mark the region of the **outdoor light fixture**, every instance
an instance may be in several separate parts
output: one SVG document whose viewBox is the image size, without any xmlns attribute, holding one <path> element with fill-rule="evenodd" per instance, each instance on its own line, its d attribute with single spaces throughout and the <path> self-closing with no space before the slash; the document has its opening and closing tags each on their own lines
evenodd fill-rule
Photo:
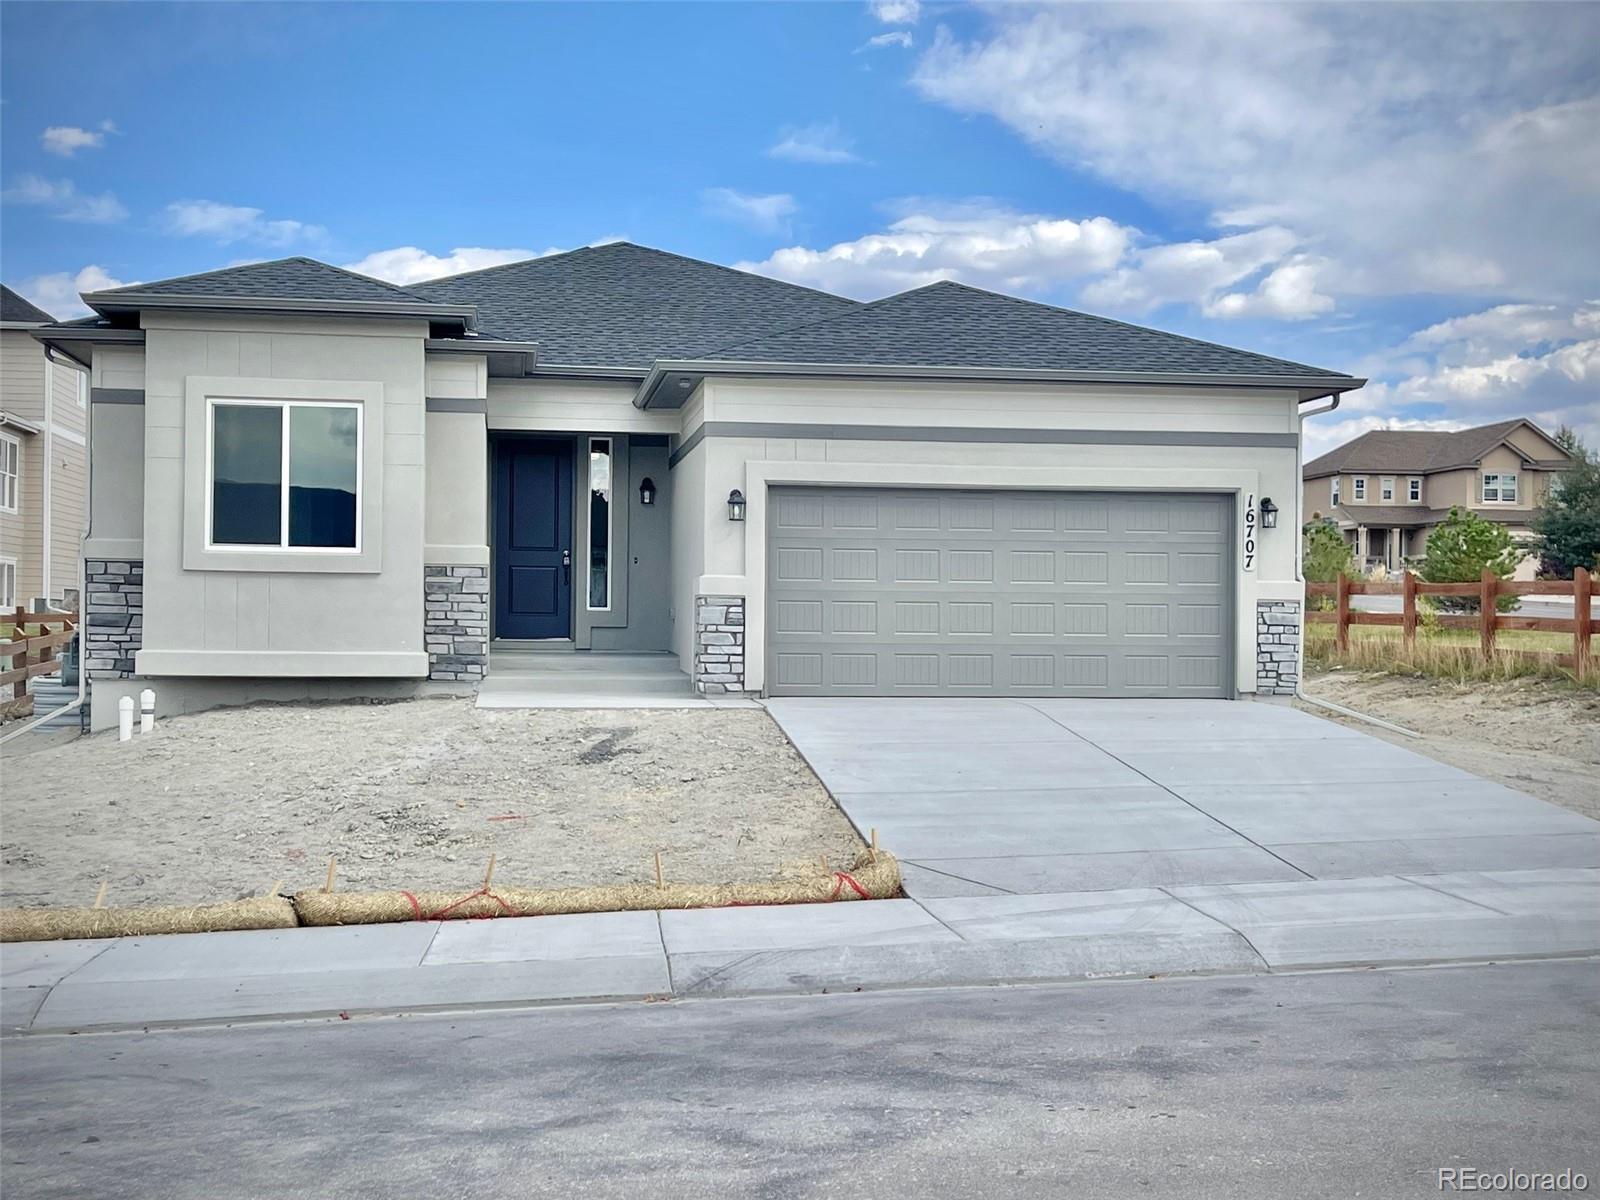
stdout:
<svg viewBox="0 0 1600 1200">
<path fill-rule="evenodd" d="M 640 503 L 645 506 L 650 506 L 654 504 L 656 493 L 655 485 L 650 478 L 646 476 L 639 485 Z"/>
<path fill-rule="evenodd" d="M 1263 498 L 1260 504 L 1261 523 L 1263 528 L 1275 528 L 1277 523 L 1278 506 L 1269 498 Z"/>
<path fill-rule="evenodd" d="M 742 492 L 737 488 L 730 491 L 728 498 L 729 521 L 740 522 L 745 521 L 746 501 Z"/>
</svg>

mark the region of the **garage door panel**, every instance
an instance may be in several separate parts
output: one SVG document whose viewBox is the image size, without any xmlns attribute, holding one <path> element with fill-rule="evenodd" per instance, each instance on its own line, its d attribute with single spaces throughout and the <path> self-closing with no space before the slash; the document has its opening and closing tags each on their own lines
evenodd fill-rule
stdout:
<svg viewBox="0 0 1600 1200">
<path fill-rule="evenodd" d="M 969 694 L 1212 696 L 1231 694 L 1230 609 L 1226 592 L 1231 564 L 1231 503 L 1223 497 L 1153 494 L 1018 493 L 832 489 L 775 489 L 769 555 L 769 690 L 775 694 L 908 695 Z"/>
</svg>

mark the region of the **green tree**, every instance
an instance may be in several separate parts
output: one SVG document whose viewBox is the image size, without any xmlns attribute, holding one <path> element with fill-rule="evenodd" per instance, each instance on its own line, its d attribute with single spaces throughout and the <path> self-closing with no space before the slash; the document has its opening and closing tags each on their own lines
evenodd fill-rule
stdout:
<svg viewBox="0 0 1600 1200">
<path fill-rule="evenodd" d="M 1564 427 L 1555 434 L 1555 440 L 1571 456 L 1574 466 L 1558 475 L 1533 522 L 1533 527 L 1539 538 L 1542 573 L 1564 579 L 1571 578 L 1576 567 L 1585 566 L 1592 570 L 1600 566 L 1600 456 L 1588 449 L 1572 429 Z"/>
<path fill-rule="evenodd" d="M 1327 520 L 1308 522 L 1303 529 L 1303 576 L 1309 582 L 1333 582 L 1341 572 L 1354 575 L 1353 551 L 1334 522 Z M 1309 606 L 1316 609 L 1332 608 L 1333 602 L 1327 597 L 1311 597 Z"/>
<path fill-rule="evenodd" d="M 1458 507 L 1452 507 L 1448 515 L 1430 534 L 1423 557 L 1410 563 L 1421 579 L 1430 582 L 1477 582 L 1486 568 L 1504 580 L 1512 575 L 1521 555 L 1506 527 Z M 1476 597 L 1427 597 L 1430 603 L 1444 611 L 1477 612 L 1480 604 Z M 1496 608 L 1507 612 L 1516 605 L 1516 596 L 1500 596 Z"/>
</svg>

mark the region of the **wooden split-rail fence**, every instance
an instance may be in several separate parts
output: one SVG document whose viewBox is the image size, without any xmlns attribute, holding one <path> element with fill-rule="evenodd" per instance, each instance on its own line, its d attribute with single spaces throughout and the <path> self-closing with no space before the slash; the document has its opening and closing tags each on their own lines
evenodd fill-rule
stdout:
<svg viewBox="0 0 1600 1200">
<path fill-rule="evenodd" d="M 1592 612 L 1593 580 L 1589 571 L 1578 567 L 1572 580 L 1509 581 L 1486 569 L 1478 582 L 1428 583 L 1407 570 L 1400 581 L 1374 582 L 1341 575 L 1333 582 L 1307 583 L 1307 595 L 1334 598 L 1334 611 L 1310 611 L 1305 616 L 1309 622 L 1335 625 L 1335 645 L 1340 653 L 1349 651 L 1350 627 L 1356 625 L 1400 627 L 1407 650 L 1414 649 L 1418 623 L 1418 597 L 1437 596 L 1476 598 L 1479 610 L 1472 614 L 1440 614 L 1430 619 L 1441 628 L 1478 630 L 1480 653 L 1487 659 L 1496 653 L 1496 635 L 1498 631 L 1523 630 L 1572 634 L 1572 654 L 1553 656 L 1559 665 L 1570 668 L 1580 680 L 1593 670 L 1592 636 L 1600 627 Z M 1573 617 L 1536 617 L 1497 612 L 1497 599 L 1506 596 L 1572 596 Z M 1356 595 L 1401 595 L 1401 613 L 1355 610 L 1349 600 Z"/>
<path fill-rule="evenodd" d="M 0 624 L 13 626 L 12 632 L 0 642 L 0 711 L 8 718 L 27 716 L 32 710 L 32 697 L 28 690 L 28 682 L 35 677 L 59 673 L 62 668 L 62 653 L 78 634 L 78 614 L 74 612 L 32 611 L 19 607 L 12 610 L 0 610 Z M 28 634 L 29 626 L 38 627 L 39 633 Z"/>
</svg>

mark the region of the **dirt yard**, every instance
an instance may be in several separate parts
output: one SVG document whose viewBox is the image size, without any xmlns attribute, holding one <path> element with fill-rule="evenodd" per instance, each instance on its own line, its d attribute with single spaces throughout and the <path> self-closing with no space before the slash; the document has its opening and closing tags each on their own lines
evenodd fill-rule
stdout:
<svg viewBox="0 0 1600 1200">
<path fill-rule="evenodd" d="M 1418 741 L 1359 722 L 1349 722 L 1372 734 L 1537 797 L 1600 819 L 1600 695 L 1535 678 L 1501 682 L 1458 683 L 1425 677 L 1364 673 L 1346 669 L 1308 673 L 1305 692 L 1387 720 L 1425 735 Z"/>
<path fill-rule="evenodd" d="M 499 883 L 556 886 L 651 880 L 658 848 L 668 879 L 715 882 L 770 879 L 825 855 L 831 864 L 848 864 L 861 845 L 852 828 L 767 714 L 760 710 L 478 711 L 467 700 L 439 699 L 380 705 L 260 706 L 174 718 L 125 745 L 106 733 L 1 761 L 0 900 L 7 904 L 90 904 L 102 879 L 109 879 L 108 904 L 209 901 L 259 893 L 280 878 L 284 892 L 322 884 L 330 855 L 338 858 L 338 887 L 352 889 L 476 888 L 492 851 Z"/>
</svg>

